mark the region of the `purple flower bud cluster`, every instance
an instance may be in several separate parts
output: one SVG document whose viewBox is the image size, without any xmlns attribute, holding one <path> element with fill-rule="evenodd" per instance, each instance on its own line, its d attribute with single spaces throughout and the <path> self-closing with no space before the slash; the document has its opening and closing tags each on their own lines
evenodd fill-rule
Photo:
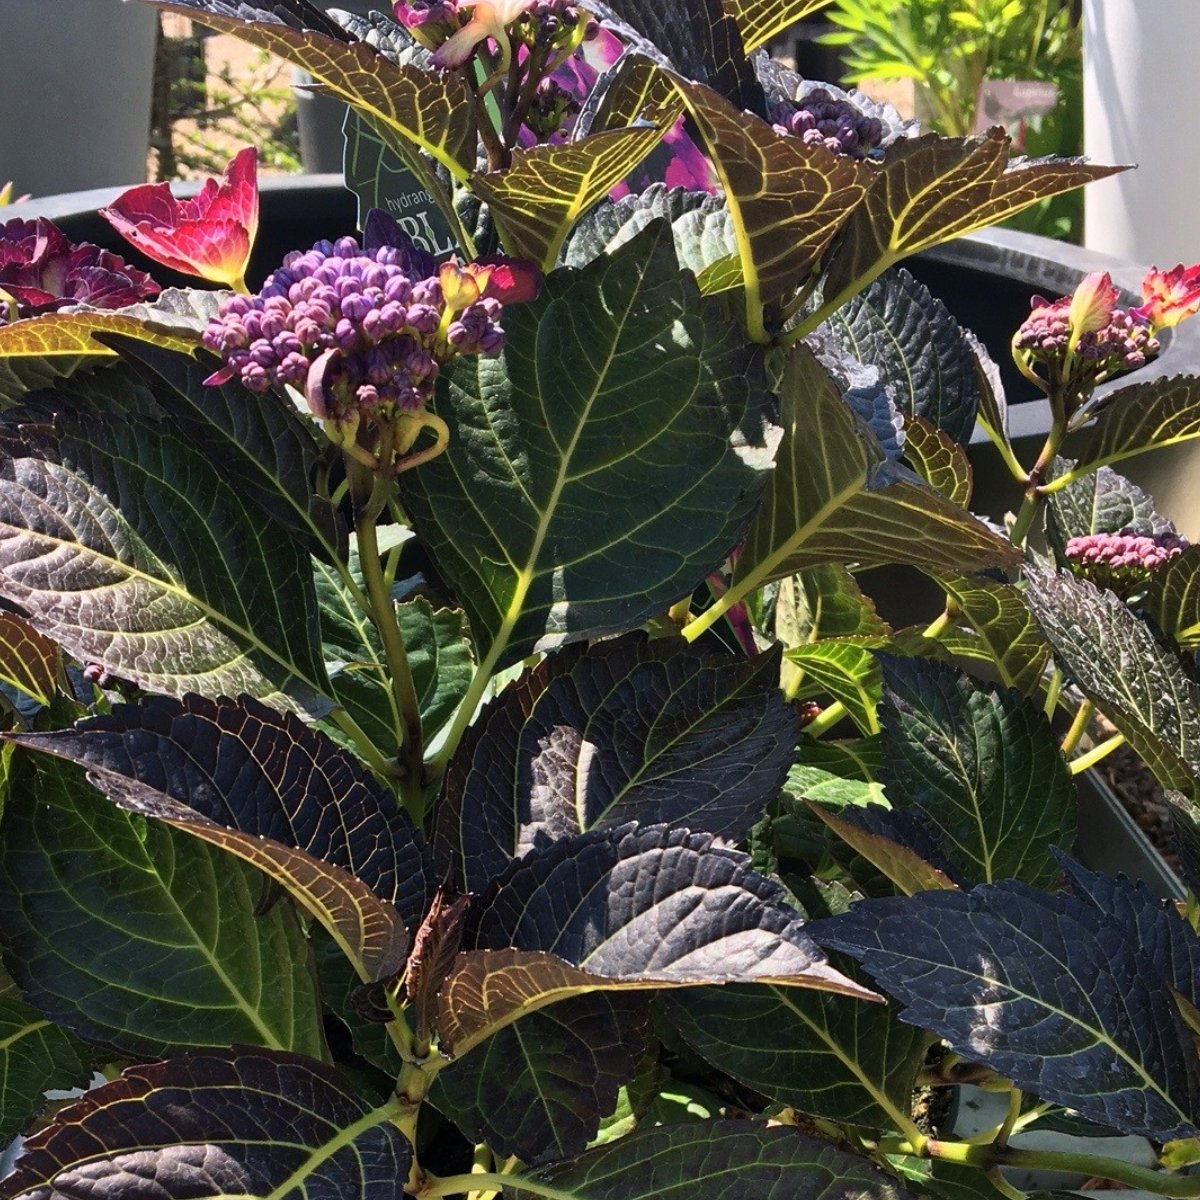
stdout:
<svg viewBox="0 0 1200 1200">
<path fill-rule="evenodd" d="M 1150 575 L 1188 548 L 1189 543 L 1174 533 L 1139 535 L 1127 530 L 1116 534 L 1102 533 L 1072 538 L 1066 543 L 1065 556 L 1076 572 L 1099 586 L 1127 595 L 1148 582 Z"/>
<path fill-rule="evenodd" d="M 776 131 L 801 138 L 808 145 L 823 144 L 833 153 L 863 158 L 882 143 L 885 131 L 881 120 L 864 114 L 848 101 L 836 98 L 824 88 L 815 88 L 807 93 L 802 99 L 777 105 L 773 114 Z"/>
<path fill-rule="evenodd" d="M 502 307 L 498 300 L 485 297 L 450 315 L 433 265 L 403 246 L 384 244 L 364 251 L 354 238 L 344 237 L 335 242 L 321 241 L 308 251 L 290 253 L 256 297 L 234 296 L 225 300 L 203 336 L 204 345 L 222 356 L 227 368 L 216 379 L 237 376 L 251 392 L 263 393 L 273 386 L 290 384 L 308 393 L 310 406 L 318 417 L 341 421 L 353 414 L 383 419 L 392 411 L 418 411 L 430 398 L 441 364 L 453 357 L 472 354 L 497 355 L 505 342 L 497 323 Z"/>
<path fill-rule="evenodd" d="M 551 47 L 572 36 L 582 20 L 591 20 L 582 13 L 577 5 L 567 0 L 535 0 L 514 26 L 514 32 L 521 41 L 530 46 Z"/>
<path fill-rule="evenodd" d="M 539 141 L 547 141 L 564 132 L 564 127 L 580 113 L 582 107 L 579 100 L 553 77 L 545 77 L 539 83 L 524 123 L 537 137 Z"/>
<path fill-rule="evenodd" d="M 1108 323 L 1097 331 L 1084 332 L 1076 348 L 1076 356 L 1083 368 L 1084 382 L 1094 382 L 1140 368 L 1158 356 L 1161 347 L 1149 324 L 1126 310 L 1114 309 Z M 1055 375 L 1065 361 L 1071 337 L 1070 320 L 1071 296 L 1051 302 L 1042 297 L 1033 297 L 1031 314 L 1018 330 L 1014 343 L 1015 350 L 1026 352 L 1032 361 L 1046 364 Z"/>
</svg>

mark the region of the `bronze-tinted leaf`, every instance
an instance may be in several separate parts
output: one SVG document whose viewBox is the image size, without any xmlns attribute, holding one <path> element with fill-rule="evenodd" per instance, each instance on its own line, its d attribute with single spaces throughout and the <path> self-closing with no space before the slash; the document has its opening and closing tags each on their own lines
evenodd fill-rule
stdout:
<svg viewBox="0 0 1200 1200">
<path fill-rule="evenodd" d="M 659 144 L 670 123 L 656 116 L 652 122 L 636 127 L 601 132 L 566 145 L 545 145 L 514 151 L 512 164 L 507 170 L 474 176 L 471 189 L 488 205 L 510 256 L 531 260 L 548 272 L 557 262 L 565 239 L 579 218 L 624 179 Z"/>
<path fill-rule="evenodd" d="M 736 19 L 747 53 L 763 47 L 797 23 L 805 20 L 830 4 L 832 0 L 724 0 L 725 9 Z"/>
<path fill-rule="evenodd" d="M 1071 473 L 1078 474 L 1153 450 L 1200 438 L 1200 379 L 1193 376 L 1174 376 L 1143 383 L 1133 383 L 1105 397 L 1105 407 L 1097 419 L 1082 457 Z"/>
<path fill-rule="evenodd" d="M 922 417 L 909 417 L 906 422 L 905 456 L 921 476 L 939 492 L 954 503 L 964 507 L 969 504 L 973 487 L 973 471 L 965 451 L 943 431 L 936 428 Z"/>
<path fill-rule="evenodd" d="M 725 189 L 726 198 L 735 216 L 746 296 L 748 322 L 752 335 L 763 337 L 763 307 L 778 307 L 801 286 L 843 222 L 864 198 L 871 180 L 870 169 L 847 156 L 836 156 L 822 145 L 808 145 L 798 138 L 778 133 L 758 117 L 742 112 L 705 87 L 676 78 L 675 83 L 700 130 Z"/>
<path fill-rule="evenodd" d="M 273 878 L 326 927 L 365 979 L 380 979 L 399 970 L 408 948 L 407 928 L 421 920 L 432 894 L 432 868 L 423 838 L 387 791 L 351 755 L 292 715 L 280 713 L 245 697 L 238 702 L 189 696 L 180 701 L 158 697 L 80 722 L 73 731 L 19 736 L 20 744 L 85 765 L 92 783 L 121 807 L 166 821 L 251 863 Z"/>
<path fill-rule="evenodd" d="M 280 1052 L 236 1051 L 228 1054 L 202 1053 L 127 1069 L 119 1079 L 91 1092 L 57 1114 L 53 1122 L 28 1140 L 14 1172 L 0 1183 L 2 1200 L 44 1200 L 72 1195 L 110 1196 L 122 1200 L 194 1200 L 204 1197 L 302 1197 L 311 1200 L 402 1200 L 412 1158 L 412 1146 L 390 1121 L 400 1109 L 394 1099 L 375 1109 L 362 1100 L 358 1086 L 335 1070 L 308 1058 Z"/>
<path fill-rule="evenodd" d="M 1147 594 L 1146 607 L 1164 632 L 1173 639 L 1180 650 L 1191 651 L 1200 650 L 1200 545 L 1193 545 L 1156 572 Z"/>
<path fill-rule="evenodd" d="M 0 612 L 0 681 L 43 706 L 49 705 L 55 690 L 60 657 L 58 647 L 23 620 L 11 614 Z"/>
<path fill-rule="evenodd" d="M 898 141 L 889 148 L 862 204 L 847 223 L 832 254 L 824 291 L 827 301 L 839 296 L 848 299 L 900 259 L 996 223 L 1043 199 L 1114 174 L 1124 168 L 1094 165 L 1078 159 L 1010 159 L 1011 142 L 999 127 L 978 138 L 945 138 L 934 134 Z"/>
<path fill-rule="evenodd" d="M 275 15 L 266 3 L 256 6 L 230 4 L 222 0 L 146 0 L 161 11 L 177 13 L 288 60 L 312 74 L 326 93 L 361 111 L 379 132 L 390 134 L 392 147 L 404 157 L 411 156 L 414 146 L 428 154 L 457 178 L 465 180 L 475 163 L 476 142 L 472 98 L 456 73 L 427 71 L 414 66 L 397 66 L 365 41 L 343 40 L 315 30 L 294 28 Z"/>
</svg>

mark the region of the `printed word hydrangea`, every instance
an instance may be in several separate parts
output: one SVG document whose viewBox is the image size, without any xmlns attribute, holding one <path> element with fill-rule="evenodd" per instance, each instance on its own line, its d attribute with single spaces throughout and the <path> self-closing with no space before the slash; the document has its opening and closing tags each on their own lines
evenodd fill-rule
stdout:
<svg viewBox="0 0 1200 1200">
<path fill-rule="evenodd" d="M 1065 554 L 1076 573 L 1103 587 L 1128 595 L 1147 583 L 1153 573 L 1187 549 L 1188 542 L 1175 534 L 1139 535 L 1127 530 L 1116 534 L 1104 533 L 1072 538 L 1066 543 Z"/>
</svg>

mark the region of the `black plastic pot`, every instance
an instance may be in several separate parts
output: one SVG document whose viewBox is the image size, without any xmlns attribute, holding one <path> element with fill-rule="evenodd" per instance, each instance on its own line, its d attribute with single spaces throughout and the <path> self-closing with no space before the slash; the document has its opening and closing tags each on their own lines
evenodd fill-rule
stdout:
<svg viewBox="0 0 1200 1200">
<path fill-rule="evenodd" d="M 993 353 L 1001 367 L 1010 404 L 1010 430 L 1019 459 L 1030 464 L 1036 458 L 1049 427 L 1048 407 L 1012 367 L 1006 349 L 1013 332 L 1028 313 L 1031 295 L 1066 295 L 1087 272 L 1107 270 L 1130 295 L 1137 295 L 1143 270 L 1079 248 L 1019 232 L 994 231 L 969 237 L 915 257 L 905 264 Z M 356 201 L 335 174 L 269 178 L 262 185 L 262 222 L 250 272 L 251 284 L 261 281 L 288 251 L 355 229 Z M 1178 882 L 1100 778 L 1091 772 L 1080 791 L 1080 854 L 1089 865 L 1146 880 L 1162 894 L 1180 894 Z M 1200 505 L 1189 499 L 1200 478 L 1200 450 L 1192 444 L 1132 461 L 1127 472 L 1154 495 L 1161 508 L 1191 537 L 1200 537 Z M 53 197 L 11 207 L 8 216 L 45 216 L 57 221 L 72 239 L 92 241 L 122 252 L 132 261 L 151 268 L 160 282 L 182 284 L 191 282 L 144 261 L 119 238 L 95 210 L 115 197 L 116 190 L 107 189 Z M 883 614 L 898 623 L 930 617 L 943 599 L 931 582 L 916 572 L 888 572 L 884 584 L 879 573 L 867 573 L 863 581 L 876 596 Z M 985 438 L 977 437 L 969 449 L 976 476 L 975 509 L 997 519 L 1020 500 L 1016 485 Z M 1171 375 L 1200 373 L 1200 319 L 1165 335 L 1162 357 L 1138 374 L 1139 380 Z M 192 185 L 181 187 L 181 195 L 196 190 Z"/>
</svg>

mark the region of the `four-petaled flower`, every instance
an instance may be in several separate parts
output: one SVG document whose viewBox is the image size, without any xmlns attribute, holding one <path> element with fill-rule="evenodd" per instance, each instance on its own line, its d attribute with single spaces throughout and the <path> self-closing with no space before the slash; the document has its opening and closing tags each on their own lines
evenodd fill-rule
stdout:
<svg viewBox="0 0 1200 1200">
<path fill-rule="evenodd" d="M 1200 311 L 1200 264 L 1186 267 L 1180 264 L 1168 271 L 1159 271 L 1157 267 L 1152 267 L 1142 282 L 1143 305 L 1134 311 L 1155 328 L 1171 328 Z"/>
<path fill-rule="evenodd" d="M 175 199 L 166 183 L 141 185 L 124 192 L 111 206 L 100 210 L 119 233 L 153 260 L 171 268 L 244 292 L 246 270 L 259 221 L 259 197 L 257 183 L 257 151 L 252 146 L 239 152 L 229 164 L 220 182 L 210 178 L 192 201 Z"/>
</svg>

